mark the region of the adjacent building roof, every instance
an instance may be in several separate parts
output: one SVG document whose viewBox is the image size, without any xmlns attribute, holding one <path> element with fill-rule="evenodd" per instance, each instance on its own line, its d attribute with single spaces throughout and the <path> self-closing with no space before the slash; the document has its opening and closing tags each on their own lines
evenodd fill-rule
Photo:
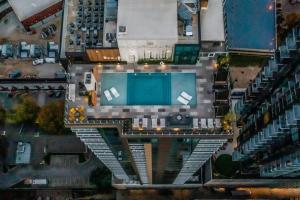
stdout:
<svg viewBox="0 0 300 200">
<path fill-rule="evenodd" d="M 227 36 L 227 44 L 229 49 L 247 49 L 265 51 L 273 51 L 276 49 L 275 30 L 275 1 L 273 0 L 226 0 L 224 9 L 225 13 L 225 24 Z"/>
<path fill-rule="evenodd" d="M 40 12 L 57 3 L 61 1 L 62 0 L 8 0 L 9 3 L 18 17 L 20 21 L 22 21 Z"/>
<path fill-rule="evenodd" d="M 178 34 L 177 29 L 177 0 L 137 0 L 123 0 L 118 2 L 118 39 L 137 40 L 161 40 L 159 39 L 172 40 L 177 39 Z M 123 32 L 120 33 L 120 27 L 123 27 Z"/>
<path fill-rule="evenodd" d="M 31 150 L 31 145 L 28 143 L 18 142 L 16 152 L 16 164 L 28 164 L 30 162 Z"/>
<path fill-rule="evenodd" d="M 225 40 L 224 31 L 223 8 L 223 4 L 221 0 L 209 0 L 206 9 L 202 9 L 200 13 L 201 13 L 200 21 L 201 23 L 201 40 L 204 41 L 223 41 Z"/>
</svg>

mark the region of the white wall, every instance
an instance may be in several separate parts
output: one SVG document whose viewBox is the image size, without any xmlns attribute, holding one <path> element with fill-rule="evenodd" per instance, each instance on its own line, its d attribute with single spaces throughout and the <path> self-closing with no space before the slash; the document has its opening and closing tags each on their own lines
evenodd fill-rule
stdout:
<svg viewBox="0 0 300 200">
<path fill-rule="evenodd" d="M 136 62 L 140 59 L 149 58 L 157 59 L 172 58 L 174 47 L 177 42 L 177 40 L 124 40 L 120 39 L 122 40 L 118 40 L 118 46 L 120 51 L 121 59 L 121 60 L 129 62 L 129 63 Z"/>
</svg>

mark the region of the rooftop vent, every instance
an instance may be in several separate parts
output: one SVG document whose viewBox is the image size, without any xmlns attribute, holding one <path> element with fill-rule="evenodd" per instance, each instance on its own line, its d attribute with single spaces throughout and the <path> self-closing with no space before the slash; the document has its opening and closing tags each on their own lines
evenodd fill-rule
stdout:
<svg viewBox="0 0 300 200">
<path fill-rule="evenodd" d="M 119 32 L 121 33 L 125 33 L 126 31 L 126 26 L 119 26 Z"/>
</svg>

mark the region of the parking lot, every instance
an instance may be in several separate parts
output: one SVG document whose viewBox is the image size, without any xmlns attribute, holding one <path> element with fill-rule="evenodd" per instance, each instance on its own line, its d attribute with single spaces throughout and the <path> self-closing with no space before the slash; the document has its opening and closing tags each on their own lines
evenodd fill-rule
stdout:
<svg viewBox="0 0 300 200">
<path fill-rule="evenodd" d="M 10 42 L 14 43 L 14 44 L 22 41 L 26 41 L 28 43 L 32 43 L 42 45 L 46 45 L 48 41 L 52 41 L 56 43 L 60 43 L 61 23 L 61 16 L 55 18 L 49 22 L 35 29 L 36 34 L 30 34 L 24 31 L 22 25 L 17 18 L 17 17 L 12 11 L 11 13 L 5 16 L 0 22 L 0 42 Z M 50 24 L 54 24 L 57 28 L 55 36 L 44 39 L 41 38 L 41 33 L 42 29 L 49 26 Z"/>
<path fill-rule="evenodd" d="M 44 53 L 44 57 L 49 56 L 46 54 L 47 46 L 48 42 L 53 42 L 58 45 L 60 41 L 61 25 L 61 16 L 52 19 L 47 23 L 34 29 L 33 33 L 28 33 L 24 30 L 22 25 L 15 14 L 11 12 L 1 19 L 0 24 L 0 44 L 12 44 L 13 46 L 14 57 L 0 60 L 0 78 L 7 78 L 9 73 L 14 71 L 17 69 L 21 71 L 21 77 L 24 78 L 36 77 L 37 78 L 54 78 L 54 73 L 57 71 L 62 69 L 59 64 L 50 64 L 48 63 L 36 66 L 33 66 L 32 62 L 35 58 L 19 58 L 19 48 L 20 42 L 25 42 L 29 45 L 33 44 L 36 45 L 40 45 Z M 56 31 L 46 39 L 43 39 L 41 35 L 42 30 L 46 28 L 48 29 L 51 25 L 55 25 Z"/>
<path fill-rule="evenodd" d="M 18 69 L 19 70 L 21 71 L 21 77 L 26 78 L 26 77 L 47 78 L 55 78 L 55 72 L 60 71 L 58 70 L 63 70 L 63 67 L 58 63 L 53 64 L 49 63 L 45 63 L 40 65 L 34 66 L 33 66 L 31 58 L 30 60 L 26 59 L 27 60 L 15 59 L 6 59 L 2 62 L 0 62 L 0 78 L 8 78 L 9 73 Z"/>
</svg>

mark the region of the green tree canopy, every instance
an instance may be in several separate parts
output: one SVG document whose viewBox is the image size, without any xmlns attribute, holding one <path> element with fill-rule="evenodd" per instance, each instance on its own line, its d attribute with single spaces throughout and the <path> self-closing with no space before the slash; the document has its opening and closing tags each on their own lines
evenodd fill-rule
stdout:
<svg viewBox="0 0 300 200">
<path fill-rule="evenodd" d="M 37 118 L 37 122 L 42 129 L 47 132 L 53 134 L 62 134 L 65 132 L 64 121 L 64 101 L 60 100 L 59 101 L 51 102 L 41 108 L 38 114 Z"/>
<path fill-rule="evenodd" d="M 35 122 L 37 115 L 39 111 L 39 107 L 36 102 L 34 98 L 30 96 L 24 96 L 26 97 L 22 98 L 16 106 L 14 110 L 12 110 L 10 114 L 11 122 L 16 123 L 21 123 L 25 122 L 30 123 Z"/>
<path fill-rule="evenodd" d="M 227 154 L 222 154 L 224 155 L 221 155 L 215 160 L 214 165 L 216 172 L 220 173 L 221 175 L 226 177 L 229 178 L 233 177 L 236 173 L 239 167 L 238 163 L 233 161 L 232 160 L 232 156 Z"/>
<path fill-rule="evenodd" d="M 91 172 L 90 177 L 90 182 L 95 185 L 96 185 L 98 189 L 102 190 L 106 190 L 111 189 L 111 181 L 112 175 L 110 171 L 105 167 L 99 168 L 99 167 L 97 168 Z"/>
</svg>

